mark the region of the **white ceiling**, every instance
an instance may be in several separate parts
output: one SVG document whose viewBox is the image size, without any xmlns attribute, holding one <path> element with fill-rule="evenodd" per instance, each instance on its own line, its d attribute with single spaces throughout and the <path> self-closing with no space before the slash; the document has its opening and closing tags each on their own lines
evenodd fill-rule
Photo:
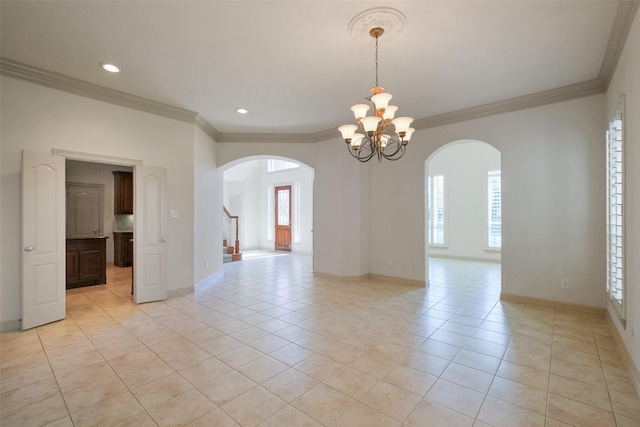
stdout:
<svg viewBox="0 0 640 427">
<path fill-rule="evenodd" d="M 375 7 L 393 7 L 407 16 L 407 28 L 395 40 L 380 45 L 380 84 L 393 95 L 400 114 L 419 119 L 602 78 L 601 68 L 608 59 L 607 48 L 615 21 L 618 1 L 392 1 L 383 2 L 333 1 L 1 1 L 1 54 L 2 58 L 199 113 L 199 115 L 221 133 L 318 133 L 353 121 L 349 106 L 363 101 L 374 82 L 374 39 L 358 44 L 347 33 L 349 22 L 362 11 Z M 116 76 L 102 71 L 97 64 L 110 60 L 123 68 Z M 247 107 L 251 112 L 243 116 L 236 114 L 235 107 Z"/>
</svg>

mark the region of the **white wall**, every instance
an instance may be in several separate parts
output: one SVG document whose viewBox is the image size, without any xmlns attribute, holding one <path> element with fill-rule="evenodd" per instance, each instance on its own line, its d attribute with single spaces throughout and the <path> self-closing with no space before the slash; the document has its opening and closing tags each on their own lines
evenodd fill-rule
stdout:
<svg viewBox="0 0 640 427">
<path fill-rule="evenodd" d="M 131 167 L 84 162 L 72 161 L 66 160 L 66 182 L 82 183 L 87 184 L 102 184 L 104 189 L 103 196 L 103 235 L 109 237 L 106 241 L 106 254 L 107 262 L 114 262 L 114 237 L 113 233 L 114 225 L 114 180 L 113 171 L 126 171 L 133 172 Z"/>
<path fill-rule="evenodd" d="M 625 94 L 625 108 L 626 116 L 624 124 L 626 128 L 625 133 L 625 198 L 624 202 L 625 212 L 625 231 L 626 307 L 627 325 L 625 330 L 619 322 L 614 321 L 635 364 L 637 370 L 640 370 L 640 187 L 640 19 L 636 17 L 627 39 L 625 46 L 606 96 L 606 107 L 603 113 L 603 121 L 607 123 L 620 94 Z M 612 318 L 617 319 L 615 309 L 609 306 L 608 308 Z M 604 141 L 605 126 L 600 129 L 600 135 Z"/>
<path fill-rule="evenodd" d="M 468 139 L 481 140 L 494 146 L 502 153 L 503 211 L 502 284 L 505 293 L 600 307 L 604 307 L 603 286 L 605 272 L 604 233 L 604 215 L 605 177 L 603 141 L 603 95 L 589 97 L 415 132 L 403 159 L 397 162 L 371 165 L 371 199 L 372 273 L 420 280 L 425 274 L 424 189 L 425 160 L 439 148 L 453 141 Z M 401 259 L 390 266 L 385 263 L 392 248 L 404 251 Z M 570 279 L 570 289 L 560 289 L 560 281 L 564 278 Z"/>
<path fill-rule="evenodd" d="M 169 209 L 178 209 L 181 217 L 169 220 L 167 256 L 168 262 L 167 274 L 169 291 L 193 287 L 193 276 L 185 276 L 183 268 L 188 267 L 193 271 L 194 207 L 194 125 L 74 95 L 2 75 L 0 82 L 2 93 L 0 104 L 2 123 L 0 134 L 2 143 L 1 194 L 2 199 L 1 248 L 2 264 L 0 298 L 0 325 L 14 324 L 21 316 L 21 150 L 49 153 L 56 149 L 142 160 L 144 165 L 167 167 L 168 190 L 167 195 Z"/>
<path fill-rule="evenodd" d="M 196 126 L 194 138 L 194 269 L 194 283 L 200 283 L 217 272 L 222 268 L 222 251 L 221 247 L 222 237 L 221 223 L 222 219 L 222 173 L 215 168 L 215 143 Z"/>
<path fill-rule="evenodd" d="M 263 216 L 265 212 L 261 210 L 261 199 L 263 191 L 260 182 L 260 162 L 256 160 L 251 160 L 235 166 L 224 171 L 224 203 L 226 208 L 231 209 L 231 196 L 240 196 L 241 200 L 241 212 L 230 212 L 234 215 L 239 215 L 239 230 L 241 251 L 261 249 L 262 232 L 261 225 L 264 220 Z M 228 242 L 229 245 L 233 245 L 233 242 Z"/>
<path fill-rule="evenodd" d="M 495 261 L 500 261 L 500 252 L 487 250 L 487 171 L 492 170 L 500 170 L 500 152 L 493 147 L 485 143 L 477 141 L 460 141 L 449 144 L 433 155 L 427 162 L 427 174 L 445 174 L 445 241 L 446 245 L 442 247 L 430 246 L 428 252 L 430 256 L 443 256 L 464 259 Z"/>
</svg>

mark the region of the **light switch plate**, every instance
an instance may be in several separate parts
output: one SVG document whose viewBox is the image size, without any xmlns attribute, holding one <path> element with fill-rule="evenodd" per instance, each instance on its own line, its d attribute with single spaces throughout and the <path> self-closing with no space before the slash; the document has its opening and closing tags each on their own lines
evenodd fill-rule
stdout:
<svg viewBox="0 0 640 427">
<path fill-rule="evenodd" d="M 179 217 L 179 213 L 178 210 L 170 210 L 170 218 L 177 218 Z"/>
</svg>

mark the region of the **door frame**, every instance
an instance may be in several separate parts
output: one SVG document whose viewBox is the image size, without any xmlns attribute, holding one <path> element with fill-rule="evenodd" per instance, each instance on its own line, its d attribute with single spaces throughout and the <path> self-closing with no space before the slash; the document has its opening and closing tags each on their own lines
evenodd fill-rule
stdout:
<svg viewBox="0 0 640 427">
<path fill-rule="evenodd" d="M 134 204 L 138 197 L 136 194 L 138 187 L 140 176 L 139 172 L 153 169 L 158 170 L 163 169 L 166 182 L 166 169 L 163 168 L 145 166 L 142 160 L 125 158 L 64 150 L 52 149 L 52 154 L 63 157 L 67 160 L 84 161 L 82 162 L 107 164 L 119 166 L 127 166 L 133 168 L 134 192 Z M 140 294 L 135 277 L 144 277 L 139 273 L 144 273 L 144 271 L 134 271 L 134 279 L 132 285 L 135 303 L 141 303 L 151 301 Z M 160 289 L 156 289 L 156 295 L 161 295 L 161 299 L 166 299 L 167 294 L 166 283 L 166 256 L 161 256 L 162 262 L 160 269 L 164 272 L 160 287 L 164 287 L 164 292 Z M 134 269 L 136 261 L 136 254 L 142 254 L 143 247 L 139 246 L 138 239 L 135 239 L 135 235 L 143 236 L 134 230 L 134 239 L 133 245 L 134 261 Z M 161 212 L 162 218 L 163 229 L 166 228 L 166 212 Z M 162 185 L 165 187 L 161 199 L 164 209 L 166 185 Z M 165 235 L 161 236 L 163 248 L 166 241 Z M 135 224 L 139 224 L 140 218 L 138 215 L 135 219 Z M 139 230 L 141 227 L 134 227 Z"/>
<path fill-rule="evenodd" d="M 137 166 L 143 166 L 143 161 L 138 159 L 127 158 L 112 156 L 81 152 L 52 148 L 51 154 L 63 157 L 67 160 L 82 161 L 82 162 L 107 164 L 117 166 L 123 166 L 132 167 L 134 170 L 134 182 L 135 180 L 135 171 Z M 136 243 L 134 240 L 134 254 L 136 250 Z M 133 284 L 135 294 L 135 281 Z M 63 240 L 65 237 L 65 233 L 63 233 Z"/>
</svg>

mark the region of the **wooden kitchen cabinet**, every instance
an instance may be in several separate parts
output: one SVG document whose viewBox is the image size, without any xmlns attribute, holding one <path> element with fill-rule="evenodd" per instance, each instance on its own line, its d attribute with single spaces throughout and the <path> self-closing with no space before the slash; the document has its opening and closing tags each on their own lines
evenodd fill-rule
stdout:
<svg viewBox="0 0 640 427">
<path fill-rule="evenodd" d="M 132 241 L 133 237 L 133 232 L 114 232 L 114 265 L 118 267 L 130 267 L 133 263 L 133 245 Z"/>
<path fill-rule="evenodd" d="M 66 239 L 66 288 L 69 289 L 84 286 L 106 283 L 106 241 L 107 237 L 100 237 L 96 238 Z"/>
<path fill-rule="evenodd" d="M 133 173 L 129 172 L 115 171 L 113 172 L 114 178 L 114 214 L 118 215 L 127 214 L 133 214 Z"/>
</svg>

